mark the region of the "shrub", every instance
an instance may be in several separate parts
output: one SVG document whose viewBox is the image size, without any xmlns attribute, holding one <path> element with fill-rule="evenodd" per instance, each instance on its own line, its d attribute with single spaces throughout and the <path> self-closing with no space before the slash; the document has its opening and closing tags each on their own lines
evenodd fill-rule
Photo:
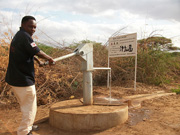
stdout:
<svg viewBox="0 0 180 135">
<path fill-rule="evenodd" d="M 180 94 L 180 85 L 179 88 L 175 89 L 172 89 L 172 92 L 175 92 L 176 94 Z"/>
</svg>

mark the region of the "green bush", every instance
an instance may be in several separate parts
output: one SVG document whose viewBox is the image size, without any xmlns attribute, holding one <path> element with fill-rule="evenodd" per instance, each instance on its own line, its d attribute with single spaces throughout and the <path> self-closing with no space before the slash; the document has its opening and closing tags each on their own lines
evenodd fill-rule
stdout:
<svg viewBox="0 0 180 135">
<path fill-rule="evenodd" d="M 178 89 L 172 89 L 172 92 L 175 92 L 176 94 L 180 94 L 180 85 Z"/>
<path fill-rule="evenodd" d="M 52 54 L 54 49 L 53 48 L 53 47 L 48 46 L 41 43 L 38 43 L 38 47 L 47 54 L 50 55 Z"/>
<path fill-rule="evenodd" d="M 147 50 L 139 49 L 138 52 L 138 66 L 137 75 L 138 81 L 146 83 L 151 84 L 159 85 L 165 83 L 169 83 L 169 82 L 174 80 L 175 78 L 179 73 L 180 66 L 179 65 L 179 56 L 172 56 L 172 54 L 158 50 Z"/>
</svg>

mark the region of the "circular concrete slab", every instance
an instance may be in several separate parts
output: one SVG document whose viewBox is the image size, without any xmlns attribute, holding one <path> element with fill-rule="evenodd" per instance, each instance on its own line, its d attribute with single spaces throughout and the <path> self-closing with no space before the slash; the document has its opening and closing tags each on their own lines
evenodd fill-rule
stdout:
<svg viewBox="0 0 180 135">
<path fill-rule="evenodd" d="M 62 130 L 67 130 L 82 131 L 86 131 L 103 130 L 116 126 L 125 122 L 128 118 L 128 105 L 126 104 L 121 105 L 123 106 L 98 106 L 100 105 L 85 106 L 77 99 L 73 100 L 70 100 L 59 102 L 50 107 L 50 112 L 49 121 L 51 126 L 55 127 Z"/>
</svg>

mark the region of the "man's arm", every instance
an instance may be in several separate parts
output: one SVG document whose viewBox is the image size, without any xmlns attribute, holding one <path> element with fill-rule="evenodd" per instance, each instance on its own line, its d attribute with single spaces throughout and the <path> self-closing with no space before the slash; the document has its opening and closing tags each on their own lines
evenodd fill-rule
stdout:
<svg viewBox="0 0 180 135">
<path fill-rule="evenodd" d="M 49 63 L 50 65 L 55 63 L 55 62 L 52 57 L 51 57 L 45 53 L 41 50 L 36 54 L 36 55 L 41 58 L 45 59 L 45 60 L 49 61 Z M 35 59 L 36 61 L 36 58 Z M 37 60 L 37 62 L 38 62 L 38 61 Z"/>
</svg>

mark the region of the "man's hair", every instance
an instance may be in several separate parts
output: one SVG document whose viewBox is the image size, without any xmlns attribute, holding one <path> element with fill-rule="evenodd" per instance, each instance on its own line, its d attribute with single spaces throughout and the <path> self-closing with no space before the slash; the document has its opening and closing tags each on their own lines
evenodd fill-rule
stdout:
<svg viewBox="0 0 180 135">
<path fill-rule="evenodd" d="M 24 16 L 22 19 L 21 24 L 25 24 L 24 23 L 29 21 L 31 19 L 36 21 L 36 19 L 32 16 Z"/>
</svg>

